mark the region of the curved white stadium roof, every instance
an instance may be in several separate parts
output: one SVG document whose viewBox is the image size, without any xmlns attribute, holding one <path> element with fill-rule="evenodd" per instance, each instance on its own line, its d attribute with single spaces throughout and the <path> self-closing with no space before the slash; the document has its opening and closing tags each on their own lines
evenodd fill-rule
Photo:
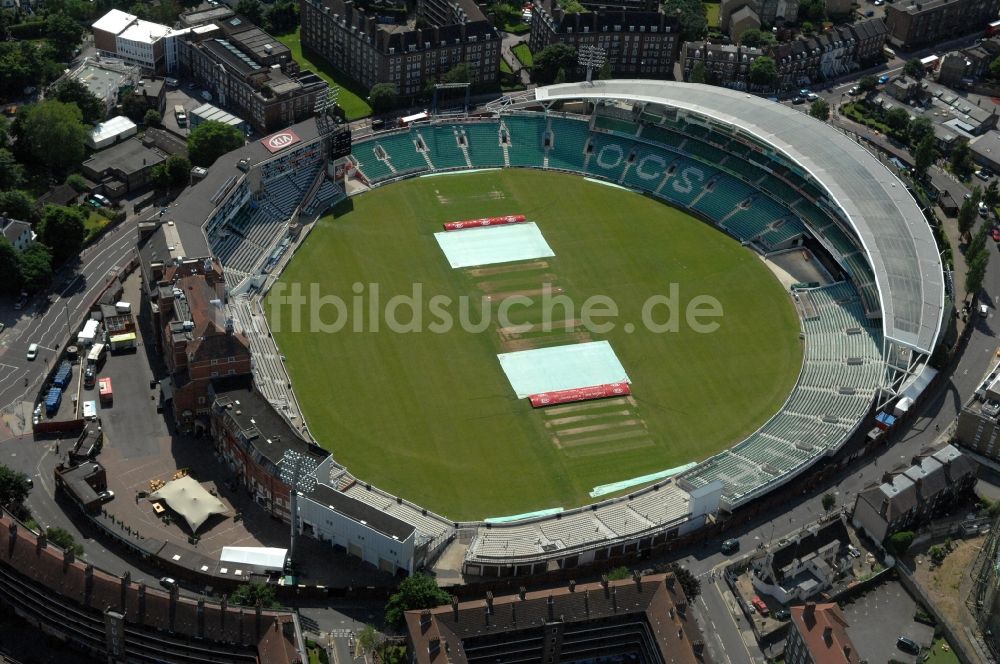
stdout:
<svg viewBox="0 0 1000 664">
<path fill-rule="evenodd" d="M 927 354 L 932 353 L 939 333 L 944 303 L 944 282 L 942 265 L 934 237 L 920 209 L 903 184 L 868 151 L 834 128 L 797 110 L 748 94 L 714 86 L 666 81 L 620 79 L 554 85 L 535 89 L 535 99 L 541 102 L 587 98 L 626 100 L 660 104 L 701 114 L 742 129 L 779 150 L 813 176 L 846 215 L 863 246 L 873 270 L 883 310 L 883 331 L 885 338 Z"/>
</svg>

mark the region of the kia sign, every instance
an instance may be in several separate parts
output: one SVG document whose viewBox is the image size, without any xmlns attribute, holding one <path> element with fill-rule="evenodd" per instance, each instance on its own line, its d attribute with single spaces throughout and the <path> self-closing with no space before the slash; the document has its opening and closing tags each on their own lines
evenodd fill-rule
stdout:
<svg viewBox="0 0 1000 664">
<path fill-rule="evenodd" d="M 261 140 L 264 146 L 272 153 L 278 152 L 294 144 L 298 143 L 301 139 L 292 130 L 284 130 L 274 134 Z"/>
</svg>

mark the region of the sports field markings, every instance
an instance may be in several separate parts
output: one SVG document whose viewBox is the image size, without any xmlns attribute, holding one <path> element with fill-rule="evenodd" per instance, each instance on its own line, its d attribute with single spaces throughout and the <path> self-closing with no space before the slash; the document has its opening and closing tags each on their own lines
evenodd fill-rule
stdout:
<svg viewBox="0 0 1000 664">
<path fill-rule="evenodd" d="M 627 409 L 619 410 L 601 412 L 592 414 L 571 416 L 559 418 L 552 418 L 545 422 L 546 428 L 557 428 L 571 424 L 577 424 L 583 422 L 591 422 L 607 418 L 620 417 L 628 417 L 632 413 Z"/>
<path fill-rule="evenodd" d="M 464 271 L 472 277 L 489 276 L 511 272 L 525 272 L 544 269 L 548 269 L 551 264 L 547 261 L 542 260 L 538 261 L 520 261 L 515 263 L 473 268 L 468 268 Z"/>
</svg>

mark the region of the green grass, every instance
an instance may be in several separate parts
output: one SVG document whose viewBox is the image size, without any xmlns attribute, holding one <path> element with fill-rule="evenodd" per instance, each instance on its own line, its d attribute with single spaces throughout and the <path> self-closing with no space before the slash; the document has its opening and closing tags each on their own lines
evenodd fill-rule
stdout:
<svg viewBox="0 0 1000 664">
<path fill-rule="evenodd" d="M 506 60 L 501 59 L 500 64 L 500 69 L 501 73 L 512 74 L 513 72 L 510 66 Z"/>
<path fill-rule="evenodd" d="M 942 637 L 934 640 L 928 659 L 926 660 L 926 664 L 959 664 L 960 660 L 955 653 L 953 648 L 951 648 L 946 639 Z M 949 647 L 947 651 L 943 650 L 945 646 Z"/>
<path fill-rule="evenodd" d="M 716 2 L 703 2 L 706 14 L 707 24 L 709 28 L 718 27 L 720 24 L 721 3 Z"/>
<path fill-rule="evenodd" d="M 95 211 L 90 211 L 90 212 L 84 223 L 86 234 L 86 241 L 88 241 L 99 234 L 110 222 L 109 219 Z"/>
<path fill-rule="evenodd" d="M 528 45 L 524 43 L 513 46 L 512 51 L 521 64 L 525 67 L 530 69 L 533 65 L 533 56 Z"/>
<path fill-rule="evenodd" d="M 303 50 L 300 37 L 300 28 L 296 28 L 294 32 L 279 36 L 278 40 L 290 49 L 293 57 L 303 69 L 307 69 L 314 72 L 332 86 L 336 86 L 340 89 L 338 102 L 350 121 L 366 117 L 372 114 L 372 107 L 366 102 L 367 93 L 357 84 L 335 69 L 318 54 Z"/>
<path fill-rule="evenodd" d="M 511 34 L 518 35 L 529 33 L 531 29 L 530 24 L 522 21 L 520 22 L 515 22 L 504 24 L 503 31 Z"/>
<path fill-rule="evenodd" d="M 553 411 L 537 411 L 515 397 L 495 355 L 508 351 L 494 325 L 483 332 L 409 333 L 349 331 L 331 334 L 292 332 L 289 306 L 278 316 L 269 308 L 275 333 L 313 435 L 358 477 L 454 519 L 473 519 L 590 502 L 587 493 L 596 485 L 630 478 L 707 457 L 750 434 L 780 407 L 799 374 L 802 356 L 797 317 L 787 294 L 755 254 L 706 224 L 647 197 L 593 183 L 571 175 L 522 170 L 413 179 L 354 197 L 332 217 L 322 219 L 281 278 L 283 285 L 317 283 L 321 295 L 335 294 L 352 303 L 352 284 L 379 284 L 381 304 L 421 283 L 425 301 L 433 295 L 467 296 L 478 304 L 483 294 L 529 289 L 550 281 L 579 305 L 592 294 L 611 296 L 621 312 L 613 329 L 589 339 L 608 339 L 632 380 L 633 399 L 587 403 L 584 422 L 556 421 Z M 535 270 L 511 264 L 509 273 L 486 275 L 450 268 L 433 237 L 443 221 L 521 212 L 537 223 L 556 256 Z M 624 323 L 641 321 L 642 304 L 652 295 L 667 293 L 671 283 L 679 284 L 681 310 L 697 294 L 716 296 L 725 311 L 718 332 L 700 335 L 682 324 L 679 332 L 655 334 L 640 325 L 630 335 Z M 516 323 L 537 320 L 537 307 L 511 311 Z M 574 343 L 541 335 L 525 334 L 539 343 Z M 338 318 L 334 307 L 326 305 L 321 316 L 328 323 Z M 424 305 L 424 328 L 438 318 Z M 598 430 L 582 434 L 572 428 L 594 424 Z M 300 320 L 308 321 L 311 311 L 307 305 Z M 469 318 L 481 319 L 475 306 Z"/>
</svg>

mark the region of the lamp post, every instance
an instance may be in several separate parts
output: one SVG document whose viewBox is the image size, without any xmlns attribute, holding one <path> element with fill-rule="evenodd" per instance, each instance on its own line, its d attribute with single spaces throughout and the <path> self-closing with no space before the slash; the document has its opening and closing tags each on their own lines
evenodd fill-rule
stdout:
<svg viewBox="0 0 1000 664">
<path fill-rule="evenodd" d="M 315 474 L 316 460 L 297 451 L 287 450 L 280 461 L 280 478 L 289 488 L 290 532 L 289 561 L 294 561 L 297 532 L 297 492 L 307 494 L 313 490 L 317 482 Z"/>
<path fill-rule="evenodd" d="M 591 83 L 594 69 L 599 69 L 606 63 L 606 51 L 602 48 L 591 45 L 583 45 L 579 47 L 577 59 L 579 65 L 585 67 L 587 71 L 586 78 L 586 82 Z"/>
</svg>

